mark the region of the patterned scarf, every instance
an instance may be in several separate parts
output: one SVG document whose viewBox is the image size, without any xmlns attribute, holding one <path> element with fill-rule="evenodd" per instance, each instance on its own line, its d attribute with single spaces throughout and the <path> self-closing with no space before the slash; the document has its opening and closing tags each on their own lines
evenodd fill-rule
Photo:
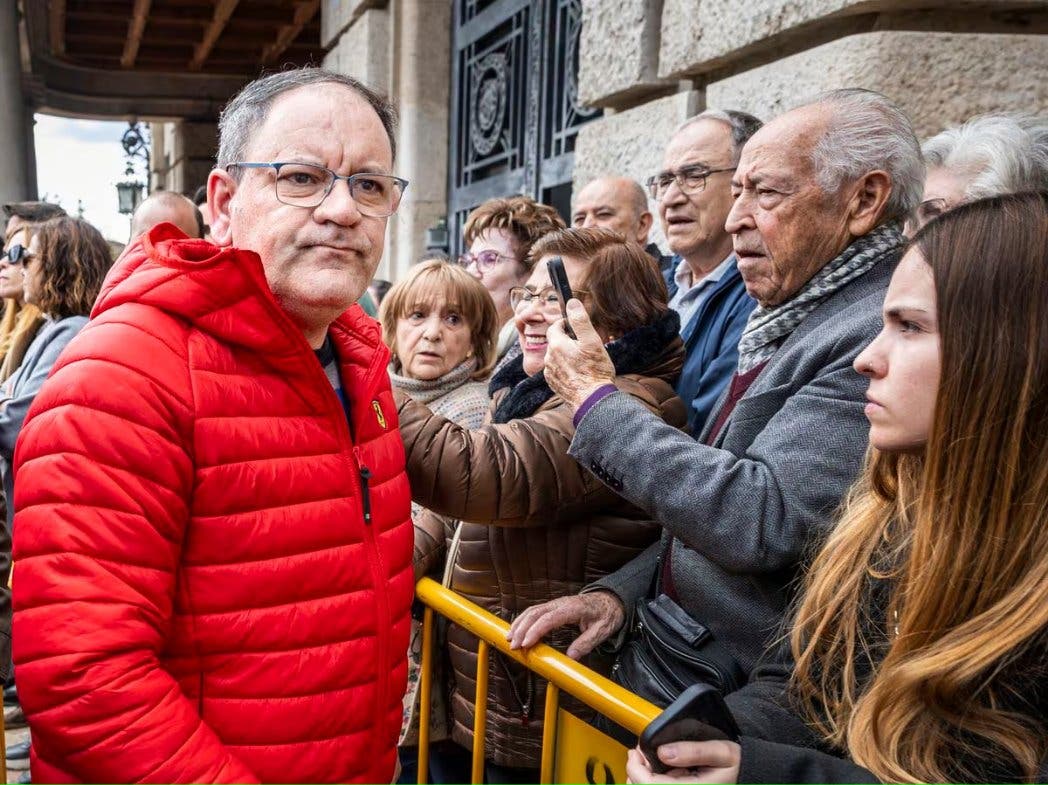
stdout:
<svg viewBox="0 0 1048 785">
<path fill-rule="evenodd" d="M 415 400 L 427 404 L 446 395 L 470 381 L 470 377 L 477 369 L 477 358 L 469 358 L 439 378 L 432 380 L 420 380 L 405 376 L 398 372 L 399 364 L 395 359 L 389 366 L 389 374 L 392 386 L 402 391 Z"/>
<path fill-rule="evenodd" d="M 788 337 L 819 304 L 854 280 L 866 273 L 887 255 L 897 252 L 905 241 L 897 222 L 889 222 L 856 239 L 835 258 L 828 263 L 793 297 L 785 302 L 771 308 L 757 307 L 750 316 L 739 344 L 738 372 L 742 374 L 768 360 Z"/>
</svg>

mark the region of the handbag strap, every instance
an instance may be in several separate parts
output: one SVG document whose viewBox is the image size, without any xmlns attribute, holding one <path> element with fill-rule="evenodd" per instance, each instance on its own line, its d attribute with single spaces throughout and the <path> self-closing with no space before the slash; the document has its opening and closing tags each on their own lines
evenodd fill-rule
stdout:
<svg viewBox="0 0 1048 785">
<path fill-rule="evenodd" d="M 738 683 L 734 688 L 739 689 L 748 681 L 748 676 L 735 657 L 727 648 L 718 641 L 710 630 L 709 634 L 698 647 L 725 666 L 730 665 L 734 672 L 731 676 L 737 676 Z M 665 544 L 661 549 L 652 581 L 650 595 L 639 601 L 644 604 L 655 603 L 664 593 L 662 589 L 662 576 L 665 566 L 663 560 L 672 558 L 672 549 L 675 536 L 669 535 L 665 540 Z M 676 605 L 688 617 L 694 619 L 674 598 L 666 595 L 668 600 Z M 722 686 L 725 693 L 731 691 L 728 684 Z M 694 620 L 705 627 L 698 619 Z"/>
</svg>

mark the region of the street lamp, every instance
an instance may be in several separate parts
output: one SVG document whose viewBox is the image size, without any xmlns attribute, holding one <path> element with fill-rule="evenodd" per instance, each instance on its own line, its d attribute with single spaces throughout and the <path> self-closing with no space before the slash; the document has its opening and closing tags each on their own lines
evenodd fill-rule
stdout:
<svg viewBox="0 0 1048 785">
<path fill-rule="evenodd" d="M 135 173 L 133 159 L 139 157 L 148 162 L 149 158 L 149 150 L 144 136 L 137 122 L 132 120 L 124 133 L 121 141 L 127 161 L 125 173 L 125 180 L 116 184 L 119 214 L 132 215 L 143 199 L 144 184 L 134 179 Z"/>
<path fill-rule="evenodd" d="M 119 213 L 127 215 L 133 214 L 141 202 L 143 185 L 138 181 L 130 179 L 134 174 L 134 170 L 129 160 L 125 175 L 127 179 L 116 184 L 118 199 L 118 209 Z"/>
</svg>

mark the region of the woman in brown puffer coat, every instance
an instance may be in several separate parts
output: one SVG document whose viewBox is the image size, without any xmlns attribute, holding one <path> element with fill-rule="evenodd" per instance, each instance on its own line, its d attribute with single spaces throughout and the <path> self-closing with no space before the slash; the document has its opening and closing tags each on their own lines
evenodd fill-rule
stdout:
<svg viewBox="0 0 1048 785">
<path fill-rule="evenodd" d="M 572 410 L 544 383 L 545 331 L 562 316 L 546 267 L 549 258 L 561 255 L 573 290 L 606 343 L 618 373 L 616 383 L 670 423 L 683 428 L 686 410 L 672 388 L 684 361 L 677 314 L 668 308 L 665 284 L 651 258 L 639 247 L 606 230 L 568 229 L 547 235 L 532 248 L 533 270 L 527 284 L 510 293 L 523 354 L 500 370 L 491 382 L 491 423 L 477 430 L 464 429 L 405 396 L 397 398 L 413 499 L 432 511 L 464 521 L 453 529 L 434 514 L 416 522 L 415 575 L 442 574 L 448 561 L 451 589 L 508 621 L 532 605 L 574 593 L 625 564 L 658 539 L 660 527 L 645 514 L 616 495 L 612 489 L 575 462 L 567 452 L 574 432 Z M 540 758 L 545 682 L 493 651 L 490 659 L 486 746 L 490 781 L 535 780 Z M 447 633 L 454 681 L 451 697 L 453 738 L 465 747 L 472 746 L 477 640 L 454 626 Z M 574 635 L 566 631 L 549 642 L 563 652 Z"/>
</svg>

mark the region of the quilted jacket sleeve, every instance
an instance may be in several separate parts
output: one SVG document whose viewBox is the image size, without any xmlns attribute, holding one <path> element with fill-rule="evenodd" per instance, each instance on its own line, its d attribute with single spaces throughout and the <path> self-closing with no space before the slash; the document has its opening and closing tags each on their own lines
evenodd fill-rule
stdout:
<svg viewBox="0 0 1048 785">
<path fill-rule="evenodd" d="M 397 393 L 399 424 L 404 442 L 413 500 L 436 513 L 476 523 L 506 526 L 545 526 L 560 520 L 572 520 L 580 514 L 621 500 L 568 455 L 568 447 L 574 430 L 568 406 L 555 406 L 527 418 L 471 430 L 436 414 L 403 394 Z"/>
<path fill-rule="evenodd" d="M 474 523 L 503 526 L 546 526 L 588 515 L 599 509 L 624 508 L 623 499 L 567 454 L 574 432 L 571 409 L 556 399 L 529 417 L 470 430 L 438 415 L 401 392 L 396 392 L 400 429 L 405 447 L 408 474 L 414 501 L 438 513 Z M 615 382 L 640 404 L 676 429 L 685 424 L 684 405 L 666 383 L 635 376 L 622 376 Z"/>
<path fill-rule="evenodd" d="M 15 653 L 22 704 L 33 729 L 34 746 L 41 758 L 81 782 L 258 782 L 254 774 L 226 748 L 160 661 L 173 627 L 176 579 L 194 479 L 191 445 L 193 429 L 185 331 L 173 323 L 167 331 L 146 332 L 132 313 L 121 323 L 117 311 L 92 324 L 62 358 L 31 409 L 16 451 L 17 476 L 15 537 Z"/>
</svg>

